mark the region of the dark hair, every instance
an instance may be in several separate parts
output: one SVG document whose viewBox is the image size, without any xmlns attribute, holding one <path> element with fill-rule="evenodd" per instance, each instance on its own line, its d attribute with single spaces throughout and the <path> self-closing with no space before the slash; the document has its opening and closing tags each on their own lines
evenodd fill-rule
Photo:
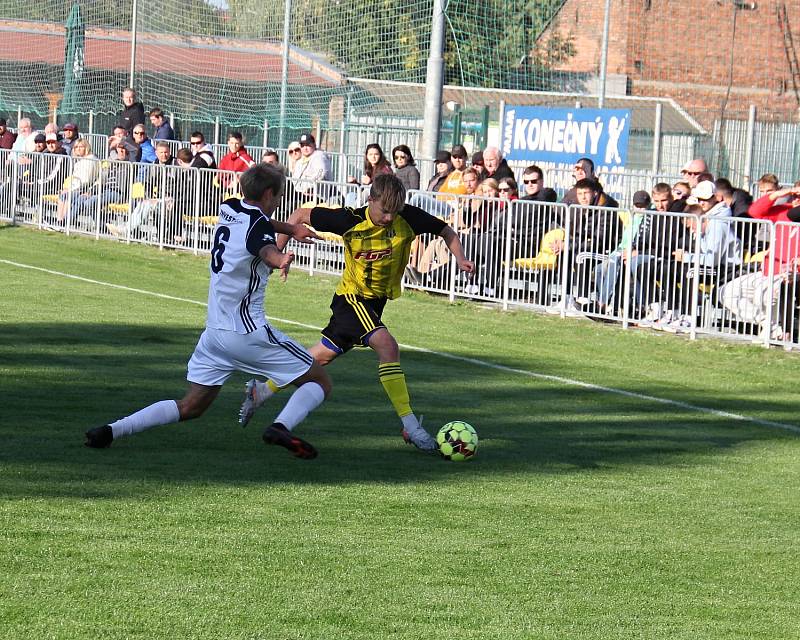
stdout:
<svg viewBox="0 0 800 640">
<path fill-rule="evenodd" d="M 600 186 L 597 181 L 590 178 L 584 178 L 577 181 L 574 187 L 576 190 L 581 189 L 589 189 L 595 192 L 600 192 L 601 190 Z"/>
<path fill-rule="evenodd" d="M 245 199 L 253 201 L 260 201 L 264 195 L 266 191 L 271 191 L 274 195 L 282 193 L 285 181 L 283 173 L 273 165 L 265 163 L 260 163 L 253 166 L 244 172 L 239 179 L 242 194 Z"/>
<path fill-rule="evenodd" d="M 158 107 L 153 107 L 150 111 L 148 115 L 152 117 L 157 117 L 162 118 L 164 117 L 164 113 L 162 109 Z"/>
<path fill-rule="evenodd" d="M 709 172 L 702 172 L 704 173 L 700 173 L 697 177 L 698 183 L 700 182 L 707 181 L 712 181 L 713 183 L 714 179 L 713 175 Z"/>
<path fill-rule="evenodd" d="M 405 203 L 406 191 L 404 186 L 400 180 L 393 174 L 380 174 L 373 179 L 370 194 L 370 199 L 380 203 L 381 207 L 385 213 L 398 213 L 403 210 Z"/>
<path fill-rule="evenodd" d="M 538 174 L 542 178 L 544 178 L 544 173 L 542 169 L 537 165 L 531 165 L 526 167 L 522 175 L 530 175 L 534 173 Z"/>
<path fill-rule="evenodd" d="M 594 175 L 594 162 L 589 158 L 583 157 L 576 161 L 575 165 L 581 165 L 586 173 L 589 175 Z"/>
<path fill-rule="evenodd" d="M 719 178 L 714 182 L 715 186 L 715 191 L 720 194 L 724 197 L 731 197 L 733 194 L 734 188 L 729 180 L 725 178 Z"/>
<path fill-rule="evenodd" d="M 387 160 L 383 151 L 379 144 L 375 143 L 367 144 L 364 157 L 364 173 L 372 179 L 374 179 L 376 173 L 380 171 L 384 167 L 387 169 L 391 169 L 391 165 Z M 367 158 L 367 153 L 372 149 L 378 150 L 379 156 L 378 161 L 374 167 L 372 165 Z"/>
<path fill-rule="evenodd" d="M 401 144 L 393 147 L 391 154 L 394 160 L 395 153 L 399 151 L 406 155 L 408 159 L 407 165 L 411 166 L 415 166 L 415 161 L 411 152 L 410 148 L 405 144 Z"/>
<path fill-rule="evenodd" d="M 193 155 L 190 149 L 186 148 L 182 148 L 177 151 L 176 156 L 177 159 L 183 162 L 191 162 Z"/>
<path fill-rule="evenodd" d="M 505 178 L 498 179 L 498 190 L 501 183 L 505 182 L 508 186 L 511 192 L 518 195 L 518 185 L 516 181 L 513 177 L 509 177 Z"/>
<path fill-rule="evenodd" d="M 241 132 L 237 131 L 232 131 L 228 133 L 228 139 L 233 138 L 237 140 L 241 143 L 243 142 L 243 136 Z"/>
<path fill-rule="evenodd" d="M 198 131 L 197 131 L 190 133 L 190 138 L 195 137 L 199 138 L 201 142 L 205 142 L 205 138 L 202 132 Z"/>
</svg>

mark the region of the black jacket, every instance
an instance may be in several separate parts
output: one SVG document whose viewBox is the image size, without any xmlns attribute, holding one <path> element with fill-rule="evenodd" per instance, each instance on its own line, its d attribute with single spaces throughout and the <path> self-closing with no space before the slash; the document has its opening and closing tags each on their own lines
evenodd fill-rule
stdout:
<svg viewBox="0 0 800 640">
<path fill-rule="evenodd" d="M 144 124 L 145 122 L 144 108 L 142 102 L 136 102 L 122 110 L 118 116 L 118 123 L 126 127 L 129 132 L 138 124 Z"/>
</svg>

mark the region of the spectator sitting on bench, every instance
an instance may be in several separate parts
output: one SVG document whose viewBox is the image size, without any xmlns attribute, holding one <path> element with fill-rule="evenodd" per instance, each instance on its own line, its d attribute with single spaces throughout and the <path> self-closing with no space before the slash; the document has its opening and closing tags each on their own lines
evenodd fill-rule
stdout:
<svg viewBox="0 0 800 640">
<path fill-rule="evenodd" d="M 778 303 L 782 286 L 796 276 L 800 259 L 800 240 L 797 227 L 781 224 L 775 226 L 775 241 L 764 256 L 761 268 L 758 272 L 744 275 L 732 280 L 721 288 L 719 296 L 723 306 L 729 310 L 737 320 L 759 325 L 759 337 L 780 340 L 791 339 L 785 330 L 793 325 L 794 303 L 783 304 L 783 317 L 778 317 Z M 750 208 L 750 216 L 756 219 L 768 220 L 774 223 L 792 221 L 788 214 L 800 204 L 800 180 L 793 187 L 771 192 L 755 201 Z M 771 306 L 771 322 L 768 322 L 768 312 Z M 790 198 L 789 202 L 780 202 L 786 198 Z"/>
<path fill-rule="evenodd" d="M 83 199 L 87 199 L 92 195 L 91 191 L 97 179 L 99 171 L 99 163 L 94 155 L 87 139 L 79 138 L 74 144 L 72 150 L 73 165 L 71 174 L 68 178 L 68 184 L 60 191 L 57 207 L 57 220 L 59 224 L 64 223 L 72 209 Z"/>
</svg>

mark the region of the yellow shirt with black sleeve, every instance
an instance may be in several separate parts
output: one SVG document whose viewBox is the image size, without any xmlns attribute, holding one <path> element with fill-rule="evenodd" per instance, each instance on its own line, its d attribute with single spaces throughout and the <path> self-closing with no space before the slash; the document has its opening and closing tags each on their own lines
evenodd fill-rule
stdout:
<svg viewBox="0 0 800 640">
<path fill-rule="evenodd" d="M 333 209 L 317 207 L 312 210 L 310 217 L 311 226 L 318 231 L 326 231 L 341 235 L 345 250 L 345 267 L 336 290 L 337 295 L 353 294 L 366 298 L 397 298 L 401 292 L 401 282 L 405 268 L 408 263 L 412 242 L 417 235 L 428 233 L 439 235 L 446 225 L 443 221 L 414 206 L 406 205 L 387 228 L 373 224 L 368 214 L 368 206 L 353 209 L 349 208 Z"/>
</svg>

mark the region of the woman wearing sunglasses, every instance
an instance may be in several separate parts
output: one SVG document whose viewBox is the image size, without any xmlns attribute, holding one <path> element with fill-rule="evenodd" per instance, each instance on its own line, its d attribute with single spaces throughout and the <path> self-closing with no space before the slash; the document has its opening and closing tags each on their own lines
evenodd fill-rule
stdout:
<svg viewBox="0 0 800 640">
<path fill-rule="evenodd" d="M 418 190 L 420 186 L 420 175 L 409 147 L 405 143 L 392 148 L 392 157 L 394 164 L 394 173 L 405 187 L 407 191 L 412 189 Z"/>
</svg>

